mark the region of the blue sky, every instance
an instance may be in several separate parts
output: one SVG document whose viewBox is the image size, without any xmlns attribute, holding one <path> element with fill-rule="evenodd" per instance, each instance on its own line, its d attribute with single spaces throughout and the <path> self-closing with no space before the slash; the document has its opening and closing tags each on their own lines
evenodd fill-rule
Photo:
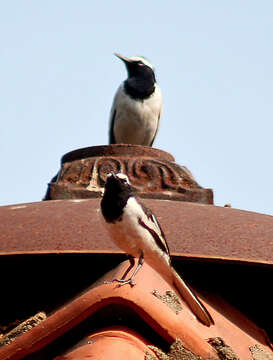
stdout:
<svg viewBox="0 0 273 360">
<path fill-rule="evenodd" d="M 126 56 L 143 55 L 154 64 L 158 81 L 163 93 L 164 107 L 161 125 L 154 147 L 170 152 L 179 164 L 188 166 L 202 187 L 213 188 L 216 206 L 231 203 L 232 207 L 273 215 L 273 168 L 272 164 L 273 136 L 273 105 L 272 99 L 273 69 L 272 22 L 273 1 L 236 0 L 150 1 L 140 0 L 136 2 L 120 1 L 56 1 L 13 0 L 0 3 L 0 56 L 1 60 L 0 79 L 0 148 L 1 156 L 0 205 L 38 201 L 44 196 L 48 180 L 58 171 L 61 156 L 69 151 L 88 146 L 107 144 L 110 106 L 117 87 L 126 76 L 126 71 L 122 62 L 113 56 L 114 51 Z"/>
</svg>

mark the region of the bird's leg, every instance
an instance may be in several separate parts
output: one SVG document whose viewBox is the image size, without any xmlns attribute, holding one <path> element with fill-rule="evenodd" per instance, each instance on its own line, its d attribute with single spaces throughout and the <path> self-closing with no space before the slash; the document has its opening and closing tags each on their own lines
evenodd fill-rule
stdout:
<svg viewBox="0 0 273 360">
<path fill-rule="evenodd" d="M 141 251 L 140 256 L 138 262 L 138 264 L 135 270 L 130 279 L 129 279 L 131 284 L 134 286 L 135 284 L 133 281 L 133 280 L 140 269 L 143 265 L 144 261 L 144 254 L 142 250 Z"/>
<path fill-rule="evenodd" d="M 129 267 L 127 269 L 124 273 L 121 279 L 122 280 L 124 280 L 127 275 L 132 268 L 134 267 L 135 263 L 135 259 L 132 255 L 128 255 L 128 259 L 130 263 Z"/>
<path fill-rule="evenodd" d="M 126 282 L 127 284 L 126 280 L 124 280 L 127 275 L 132 268 L 134 267 L 135 263 L 135 258 L 131 255 L 128 254 L 128 259 L 130 263 L 128 267 L 122 276 L 121 279 L 114 279 L 111 281 L 105 281 L 104 283 L 108 284 L 117 281 L 115 282 L 119 282 L 121 283 Z"/>
<path fill-rule="evenodd" d="M 126 280 L 124 278 L 127 274 L 129 270 L 130 269 L 131 269 L 135 262 L 133 257 L 128 259 L 130 260 L 130 266 L 125 273 L 122 278 L 123 279 L 115 279 L 112 281 L 114 281 L 118 282 L 120 286 L 126 285 L 127 284 L 131 284 L 129 285 L 134 286 L 135 284 L 133 281 L 133 280 L 138 272 L 142 266 L 144 262 L 144 255 L 143 251 L 141 251 L 137 266 L 130 278 Z M 132 260 L 133 258 L 133 262 Z"/>
</svg>

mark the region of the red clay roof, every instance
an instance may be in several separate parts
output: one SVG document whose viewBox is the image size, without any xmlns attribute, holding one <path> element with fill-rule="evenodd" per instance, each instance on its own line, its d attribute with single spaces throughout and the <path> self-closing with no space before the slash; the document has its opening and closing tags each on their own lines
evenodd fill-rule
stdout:
<svg viewBox="0 0 273 360">
<path fill-rule="evenodd" d="M 202 296 L 202 300 L 214 319 L 215 325 L 208 327 L 199 322 L 188 308 L 185 302 L 179 299 L 183 309 L 176 310 L 173 306 L 169 306 L 160 296 L 155 296 L 154 290 L 161 295 L 170 290 L 170 286 L 151 268 L 146 263 L 136 277 L 136 286 L 132 287 L 128 285 L 120 287 L 117 283 L 107 284 L 103 281 L 120 278 L 128 266 L 128 262 L 124 262 L 114 270 L 106 275 L 96 286 L 80 295 L 66 305 L 61 307 L 50 316 L 28 332 L 23 334 L 12 343 L 0 349 L 0 360 L 19 360 L 51 343 L 63 334 L 75 327 L 86 319 L 92 324 L 92 316 L 99 310 L 115 304 L 119 304 L 130 309 L 146 323 L 154 331 L 170 344 L 179 338 L 185 348 L 203 359 L 218 359 L 216 352 L 207 340 L 221 338 L 234 352 L 241 359 L 251 359 L 250 347 L 258 345 L 270 354 L 270 349 L 267 345 L 265 334 L 243 315 L 222 300 L 215 297 L 209 300 Z M 150 341 L 144 341 L 140 332 L 136 330 L 135 339 L 128 348 L 128 341 L 131 331 L 129 331 L 124 345 L 124 330 L 114 326 L 115 335 L 107 328 L 103 336 L 101 329 L 94 332 L 93 336 L 104 340 L 100 344 L 95 342 L 95 349 L 88 345 L 86 340 L 77 346 L 78 350 L 70 349 L 69 354 L 59 359 L 79 359 L 79 352 L 88 357 L 101 351 L 99 359 L 109 359 L 103 355 L 108 354 L 113 345 L 113 341 L 105 341 L 111 337 L 117 337 L 122 350 L 137 351 L 139 358 L 143 360 L 143 352 Z M 106 349 L 104 354 L 104 349 L 106 345 L 111 347 Z M 131 323 L 131 330 L 136 326 Z M 128 359 L 137 357 L 130 357 L 128 352 Z"/>
</svg>

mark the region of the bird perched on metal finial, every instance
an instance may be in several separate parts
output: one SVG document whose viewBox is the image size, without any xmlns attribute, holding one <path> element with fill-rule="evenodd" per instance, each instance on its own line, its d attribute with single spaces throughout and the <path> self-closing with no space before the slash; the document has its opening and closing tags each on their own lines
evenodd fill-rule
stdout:
<svg viewBox="0 0 273 360">
<path fill-rule="evenodd" d="M 143 264 L 144 260 L 170 284 L 174 285 L 179 293 L 199 320 L 207 326 L 214 324 L 213 320 L 208 311 L 171 265 L 170 255 L 167 243 L 163 232 L 156 218 L 151 211 L 147 208 L 135 197 L 127 176 L 121 173 L 116 174 L 112 171 L 107 177 L 104 195 L 101 204 L 101 209 L 105 222 L 106 228 L 115 244 L 132 257 L 139 258 L 138 265 L 132 276 L 128 280 L 114 279 L 122 285 L 127 284 L 134 285 L 133 280 Z"/>
<path fill-rule="evenodd" d="M 162 97 L 160 89 L 156 81 L 155 76 L 154 69 L 151 63 L 146 59 L 142 57 L 134 57 L 128 58 L 115 53 L 115 55 L 124 62 L 128 73 L 128 77 L 119 87 L 115 95 L 110 116 L 109 144 L 115 144 L 120 143 L 140 145 L 152 146 L 158 130 L 162 107 Z"/>
</svg>

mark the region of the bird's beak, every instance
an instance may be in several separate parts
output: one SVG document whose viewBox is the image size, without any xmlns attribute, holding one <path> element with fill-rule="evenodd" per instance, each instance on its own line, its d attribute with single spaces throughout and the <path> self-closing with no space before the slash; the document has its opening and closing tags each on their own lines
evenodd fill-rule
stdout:
<svg viewBox="0 0 273 360">
<path fill-rule="evenodd" d="M 113 176 L 116 180 L 117 177 L 115 172 L 113 171 L 110 172 L 111 176 Z"/>
<path fill-rule="evenodd" d="M 118 57 L 120 59 L 126 64 L 127 63 L 131 63 L 132 61 L 130 58 L 126 57 L 123 56 L 117 53 L 114 53 L 114 55 Z"/>
<path fill-rule="evenodd" d="M 115 175 L 114 171 L 112 171 L 107 174 L 106 181 L 110 178 L 113 177 L 116 179 L 116 173 Z"/>
</svg>

